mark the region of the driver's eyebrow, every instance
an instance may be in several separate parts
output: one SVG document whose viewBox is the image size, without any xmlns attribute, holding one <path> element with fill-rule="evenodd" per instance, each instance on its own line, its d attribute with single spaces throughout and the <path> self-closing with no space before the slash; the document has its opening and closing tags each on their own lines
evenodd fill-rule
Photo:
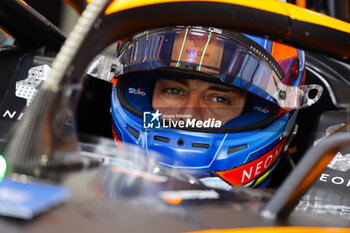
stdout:
<svg viewBox="0 0 350 233">
<path fill-rule="evenodd" d="M 166 80 L 173 81 L 184 85 L 187 86 L 188 86 L 188 81 L 185 79 L 163 79 Z"/>
<path fill-rule="evenodd" d="M 213 85 L 209 87 L 208 88 L 207 90 L 219 91 L 224 92 L 234 92 L 232 93 L 240 92 L 236 90 L 238 89 L 227 87 L 226 87 L 218 85 Z M 187 79 L 165 79 L 163 80 L 168 80 L 176 82 L 184 85 L 187 86 L 189 85 Z"/>
<path fill-rule="evenodd" d="M 207 90 L 219 91 L 224 92 L 237 92 L 235 89 L 231 88 L 227 88 L 219 86 L 209 86 Z"/>
</svg>

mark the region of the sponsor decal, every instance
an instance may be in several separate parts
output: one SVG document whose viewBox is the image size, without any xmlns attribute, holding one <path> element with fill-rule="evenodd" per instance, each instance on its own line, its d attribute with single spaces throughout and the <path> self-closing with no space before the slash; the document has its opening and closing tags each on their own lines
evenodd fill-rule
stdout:
<svg viewBox="0 0 350 233">
<path fill-rule="evenodd" d="M 128 93 L 138 95 L 144 96 L 147 94 L 145 93 L 143 88 L 136 88 L 138 89 L 134 88 L 129 88 L 128 91 Z"/>
<path fill-rule="evenodd" d="M 158 109 L 156 112 L 144 112 L 143 115 L 143 128 L 146 129 L 152 129 L 163 128 L 220 128 L 221 126 L 221 121 L 214 118 L 210 118 L 206 120 L 198 120 L 194 118 L 193 118 L 189 115 L 173 114 L 175 115 L 164 115 L 164 118 L 161 117 L 163 113 L 160 113 Z M 172 120 L 172 119 L 176 119 L 177 120 Z"/>
<path fill-rule="evenodd" d="M 280 143 L 267 153 L 264 155 L 248 163 L 230 170 L 224 171 L 216 171 L 215 173 L 221 178 L 228 182 L 232 185 L 236 186 L 240 186 L 245 184 L 253 180 L 263 174 L 267 170 L 279 159 L 282 154 L 283 149 L 286 143 L 286 139 L 283 139 Z"/>
<path fill-rule="evenodd" d="M 347 186 L 345 187 L 349 188 L 350 186 L 350 178 L 348 177 L 343 177 L 339 175 L 340 176 L 335 176 L 331 174 L 326 173 L 322 173 L 319 179 L 320 182 L 331 183 L 335 185 Z"/>
<path fill-rule="evenodd" d="M 42 65 L 40 66 L 36 66 L 29 69 L 26 79 L 21 80 L 16 82 L 15 89 L 15 96 L 22 99 L 26 99 L 26 107 L 29 107 L 36 95 L 39 87 L 42 83 L 48 76 L 51 69 L 48 65 Z M 25 113 L 18 111 L 18 107 L 17 109 L 6 109 L 2 110 L 0 114 L 2 119 L 11 120 L 22 120 Z"/>
<path fill-rule="evenodd" d="M 214 190 L 177 190 L 175 191 L 165 191 L 160 193 L 160 197 L 166 202 L 169 204 L 176 205 L 180 204 L 182 201 L 187 200 L 196 200 L 215 199 L 219 199 L 220 195 Z"/>
<path fill-rule="evenodd" d="M 7 119 L 5 118 L 11 119 L 22 120 L 24 115 L 24 113 L 10 110 L 7 109 L 2 115 L 2 119 L 3 118 Z"/>
<path fill-rule="evenodd" d="M 250 45 L 249 49 L 255 54 L 261 58 L 268 63 L 269 67 L 273 70 L 279 79 L 280 80 L 282 80 L 282 77 L 284 77 L 284 74 L 282 69 L 278 64 L 278 63 L 271 59 L 268 55 L 270 55 L 263 50 L 259 50 L 261 49 L 254 46 L 255 45 Z"/>
<path fill-rule="evenodd" d="M 334 158 L 332 160 L 327 166 L 329 168 L 336 170 L 345 172 L 350 170 L 350 154 L 342 155 L 341 151 L 340 153 L 339 151 Z"/>
<path fill-rule="evenodd" d="M 254 110 L 264 113 L 264 114 L 269 113 L 270 109 L 270 106 L 264 107 L 264 108 L 260 106 L 256 106 L 255 105 Z"/>
<path fill-rule="evenodd" d="M 38 91 L 38 89 L 37 89 L 40 85 L 48 76 L 51 70 L 51 68 L 47 65 L 42 65 L 40 66 L 33 67 L 29 69 L 27 78 L 23 80 L 16 82 L 16 90 L 15 95 L 20 98 L 23 98 L 27 100 L 26 105 L 28 108 L 36 95 Z"/>
</svg>

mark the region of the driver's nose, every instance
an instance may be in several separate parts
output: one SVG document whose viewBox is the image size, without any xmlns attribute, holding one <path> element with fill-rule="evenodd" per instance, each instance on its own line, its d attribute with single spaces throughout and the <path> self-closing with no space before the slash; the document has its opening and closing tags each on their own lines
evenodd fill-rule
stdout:
<svg viewBox="0 0 350 233">
<path fill-rule="evenodd" d="M 186 115 L 189 116 L 188 118 L 205 121 L 205 113 L 206 107 L 204 101 L 199 93 L 194 92 L 189 94 L 184 102 L 183 107 L 182 105 L 183 110 L 182 115 Z"/>
</svg>

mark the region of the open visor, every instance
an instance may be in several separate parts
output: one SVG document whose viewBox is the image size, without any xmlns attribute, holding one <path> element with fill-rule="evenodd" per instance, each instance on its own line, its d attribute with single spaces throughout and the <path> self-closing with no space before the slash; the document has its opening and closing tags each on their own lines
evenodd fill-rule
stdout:
<svg viewBox="0 0 350 233">
<path fill-rule="evenodd" d="M 201 73 L 220 80 L 223 84 L 235 86 L 246 90 L 272 102 L 277 104 L 281 107 L 287 109 L 292 109 L 303 108 L 311 105 L 319 99 L 322 93 L 322 87 L 318 85 L 294 86 L 286 85 L 292 83 L 290 75 L 285 75 L 286 72 L 294 62 L 293 59 L 287 59 L 278 63 L 275 60 L 267 51 L 254 41 L 239 33 L 228 32 L 213 28 L 191 27 L 175 27 L 143 32 L 133 37 L 132 41 L 127 43 L 117 55 L 117 74 L 119 75 L 135 71 L 142 71 L 160 69 L 176 69 L 188 72 Z M 309 95 L 310 90 L 316 90 L 311 99 Z"/>
</svg>

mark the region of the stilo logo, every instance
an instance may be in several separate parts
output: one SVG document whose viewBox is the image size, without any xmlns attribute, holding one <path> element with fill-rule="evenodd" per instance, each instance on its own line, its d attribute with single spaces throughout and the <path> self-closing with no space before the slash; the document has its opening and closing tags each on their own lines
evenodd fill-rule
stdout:
<svg viewBox="0 0 350 233">
<path fill-rule="evenodd" d="M 143 89 L 144 88 L 137 88 L 139 89 L 133 88 L 129 88 L 128 91 L 130 94 L 141 95 L 141 96 L 145 96 L 146 94 Z"/>
</svg>

